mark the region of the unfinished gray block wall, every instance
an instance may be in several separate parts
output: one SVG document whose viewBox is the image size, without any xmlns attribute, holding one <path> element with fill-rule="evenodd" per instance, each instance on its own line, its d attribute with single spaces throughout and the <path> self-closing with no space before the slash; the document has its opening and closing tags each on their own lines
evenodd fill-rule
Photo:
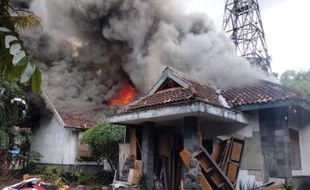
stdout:
<svg viewBox="0 0 310 190">
<path fill-rule="evenodd" d="M 154 158 L 154 137 L 153 139 L 154 132 L 154 128 L 153 123 L 148 122 L 143 124 L 142 133 L 142 151 L 141 155 L 143 163 L 143 173 L 147 178 L 148 189 L 152 189 L 153 185 L 153 178 Z"/>
<path fill-rule="evenodd" d="M 260 110 L 259 114 L 259 118 L 261 141 L 261 145 L 263 160 L 263 176 L 265 183 L 270 177 L 277 178 L 283 178 L 288 179 L 292 177 L 292 172 L 290 152 L 290 147 L 288 117 L 288 109 L 281 107 L 283 108 L 276 108 Z"/>
<path fill-rule="evenodd" d="M 183 123 L 184 137 L 184 148 L 186 148 L 193 153 L 198 146 L 198 142 L 197 138 L 199 122 L 198 124 L 198 117 L 184 117 Z"/>
<path fill-rule="evenodd" d="M 252 137 L 246 137 L 245 141 L 245 145 L 242 160 L 241 165 L 241 169 L 243 170 L 247 170 L 249 171 L 249 175 L 254 175 L 257 181 L 262 181 L 262 158 L 261 141 L 260 132 L 258 131 L 254 131 Z"/>
</svg>

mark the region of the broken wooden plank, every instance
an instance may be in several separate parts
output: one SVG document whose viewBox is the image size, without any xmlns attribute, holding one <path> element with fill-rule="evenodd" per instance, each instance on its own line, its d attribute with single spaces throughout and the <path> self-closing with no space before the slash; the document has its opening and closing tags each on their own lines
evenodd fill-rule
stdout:
<svg viewBox="0 0 310 190">
<path fill-rule="evenodd" d="M 183 149 L 179 154 L 183 163 L 187 169 L 189 169 L 190 161 L 191 157 L 192 159 L 192 155 L 187 149 Z M 200 174 L 199 177 L 201 185 L 202 190 L 213 190 L 208 182 L 204 176 L 205 175 Z"/>
<path fill-rule="evenodd" d="M 208 181 L 212 188 L 216 189 L 234 190 L 233 186 L 230 181 L 225 175 L 215 162 L 212 159 L 208 152 L 202 147 L 200 147 L 201 151 L 201 153 L 194 157 L 199 160 L 200 165 L 203 170 L 203 172 L 202 172 Z M 204 167 L 207 166 L 209 167 Z"/>
</svg>

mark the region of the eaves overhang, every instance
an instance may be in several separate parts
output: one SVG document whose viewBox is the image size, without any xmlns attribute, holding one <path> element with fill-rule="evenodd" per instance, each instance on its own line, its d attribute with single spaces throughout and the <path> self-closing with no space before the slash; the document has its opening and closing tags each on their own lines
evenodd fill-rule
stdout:
<svg viewBox="0 0 310 190">
<path fill-rule="evenodd" d="M 304 109 L 310 112 L 310 104 L 308 101 L 302 100 L 276 100 L 278 101 L 274 101 L 266 103 L 260 103 L 248 104 L 239 106 L 235 106 L 234 109 L 241 111 L 246 111 L 264 109 L 273 108 L 289 106 L 299 106 Z"/>
<path fill-rule="evenodd" d="M 186 116 L 195 116 L 209 118 L 214 118 L 221 121 L 239 123 L 246 125 L 248 124 L 248 120 L 246 114 L 239 111 L 227 108 L 219 107 L 212 105 L 199 101 L 190 102 L 181 104 L 166 105 L 159 107 L 151 107 L 146 109 L 134 111 L 134 112 L 121 113 L 107 117 L 107 122 L 115 124 L 124 124 L 122 125 L 131 124 L 137 124 L 150 121 L 162 121 L 172 119 L 179 119 Z"/>
</svg>

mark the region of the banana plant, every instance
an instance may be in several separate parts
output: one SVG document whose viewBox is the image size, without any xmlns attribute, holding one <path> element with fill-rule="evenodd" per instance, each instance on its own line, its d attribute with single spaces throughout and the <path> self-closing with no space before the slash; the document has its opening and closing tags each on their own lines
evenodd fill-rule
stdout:
<svg viewBox="0 0 310 190">
<path fill-rule="evenodd" d="M 33 92 L 39 92 L 41 83 L 41 72 L 35 62 L 25 48 L 17 30 L 24 29 L 28 27 L 33 28 L 40 26 L 40 18 L 28 11 L 15 9 L 10 4 L 9 0 L 1 0 L 0 5 L 0 82 L 4 81 L 11 82 L 13 81 L 23 83 L 28 83 L 31 85 Z"/>
<path fill-rule="evenodd" d="M 35 65 L 33 60 L 31 57 L 23 47 L 23 43 L 19 38 L 18 32 L 14 32 L 9 29 L 5 27 L 0 27 L 0 37 L 1 41 L 0 48 L 0 71 L 2 80 L 10 82 L 10 81 L 17 80 L 21 83 L 25 83 L 31 80 L 31 87 L 34 92 L 39 92 L 41 83 L 41 72 L 39 68 Z"/>
</svg>

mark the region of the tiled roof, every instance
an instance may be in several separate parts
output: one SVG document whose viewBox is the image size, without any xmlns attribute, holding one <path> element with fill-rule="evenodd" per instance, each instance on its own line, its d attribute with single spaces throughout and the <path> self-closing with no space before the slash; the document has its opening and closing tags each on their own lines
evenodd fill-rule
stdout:
<svg viewBox="0 0 310 190">
<path fill-rule="evenodd" d="M 77 116 L 73 116 L 73 115 L 62 112 L 59 112 L 59 114 L 65 125 L 64 127 L 67 128 L 83 129 L 87 129 L 91 127 L 94 123 L 90 121 L 82 119 Z"/>
<path fill-rule="evenodd" d="M 144 108 L 161 105 L 165 104 L 165 105 L 178 102 L 190 101 L 197 100 L 221 107 L 224 107 L 224 104 L 220 101 L 219 97 L 220 95 L 214 88 L 209 85 L 195 80 L 175 70 L 170 69 L 175 75 L 184 81 L 189 85 L 187 89 L 181 86 L 174 87 L 166 89 L 160 90 L 151 95 L 144 96 L 137 100 L 124 107 L 120 112 L 126 112 L 133 111 L 139 109 Z"/>
<path fill-rule="evenodd" d="M 261 104 L 281 100 L 303 100 L 303 96 L 301 92 L 292 89 L 276 83 L 262 80 L 257 80 L 257 82 L 239 87 L 236 87 L 224 90 L 218 90 L 214 87 L 210 85 L 191 78 L 180 72 L 170 68 L 166 68 L 164 72 L 168 69 L 175 76 L 188 84 L 187 88 L 181 85 L 163 89 L 159 88 L 155 93 L 143 97 L 129 104 L 121 109 L 119 113 L 130 112 L 145 108 L 162 105 L 168 105 L 174 103 L 182 103 L 190 101 L 200 101 L 217 106 L 229 108 L 249 104 Z"/>
<path fill-rule="evenodd" d="M 258 80 L 257 82 L 253 84 L 235 88 L 233 88 L 226 90 L 222 91 L 222 95 L 223 95 L 230 106 L 238 106 L 250 104 L 259 104 L 277 101 L 282 100 L 302 100 L 303 96 L 301 92 L 292 89 L 279 84 L 278 84 L 271 82 L 262 80 Z"/>
</svg>

